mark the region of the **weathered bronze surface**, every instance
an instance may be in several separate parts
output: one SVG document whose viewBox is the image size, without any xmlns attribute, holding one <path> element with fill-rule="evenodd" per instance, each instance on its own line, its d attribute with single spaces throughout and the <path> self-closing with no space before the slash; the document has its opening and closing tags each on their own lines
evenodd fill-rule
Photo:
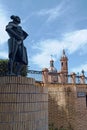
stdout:
<svg viewBox="0 0 87 130">
<path fill-rule="evenodd" d="M 12 15 L 10 18 L 13 20 L 7 24 L 9 25 L 6 26 L 6 30 L 10 38 L 8 40 L 9 58 L 8 67 L 8 74 L 11 75 L 15 75 L 13 72 L 13 66 L 16 61 L 16 75 L 20 75 L 20 72 L 24 64 L 26 65 L 28 64 L 28 60 L 26 48 L 23 43 L 23 41 L 27 38 L 28 34 L 23 30 L 21 26 L 18 25 L 22 22 L 21 21 L 20 17 Z"/>
</svg>

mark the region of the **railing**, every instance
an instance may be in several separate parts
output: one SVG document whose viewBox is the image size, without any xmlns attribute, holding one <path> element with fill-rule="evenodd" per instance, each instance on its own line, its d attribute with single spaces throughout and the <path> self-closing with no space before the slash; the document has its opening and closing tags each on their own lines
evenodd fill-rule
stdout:
<svg viewBox="0 0 87 130">
<path fill-rule="evenodd" d="M 28 70 L 27 73 L 28 77 L 34 78 L 36 81 L 42 81 L 42 71 L 30 70 Z"/>
<path fill-rule="evenodd" d="M 76 75 L 74 78 L 76 84 L 81 84 L 81 80 L 85 80 L 83 81 L 86 85 L 87 83 L 87 77 L 84 76 L 84 79 L 81 79 L 81 76 Z M 71 83 L 71 77 L 72 79 L 71 75 L 67 75 L 68 77 L 68 83 Z"/>
<path fill-rule="evenodd" d="M 82 76 L 74 74 L 75 75 L 66 75 L 65 78 L 67 78 L 67 83 L 73 83 L 71 82 L 78 84 L 83 84 L 81 83 L 87 84 L 87 77 L 85 76 L 84 75 L 82 79 Z M 37 81 L 43 81 L 44 82 L 42 78 L 43 77 L 44 77 L 42 73 L 42 71 L 34 70 L 27 70 L 27 77 L 29 77 L 33 78 Z M 61 77 L 59 82 L 59 80 L 54 83 L 62 83 Z M 60 75 L 57 73 L 56 75 L 58 80 L 58 77 L 60 77 Z M 3 73 L 1 73 L 3 71 L 0 71 L 2 77 L 3 76 L 5 76 L 5 74 L 3 75 Z M 49 78 L 49 73 L 47 73 L 47 74 Z M 52 75 L 53 75 L 53 74 L 52 73 Z M 63 78 L 63 77 L 62 76 L 62 78 Z M 47 79 L 46 78 L 46 80 L 47 80 Z M 83 82 L 83 80 L 84 80 L 84 81 Z M 51 82 L 52 84 L 52 81 Z M 50 83 L 50 82 L 49 81 L 49 83 Z"/>
<path fill-rule="evenodd" d="M 77 84 L 83 84 L 81 83 L 87 84 L 87 77 L 84 76 L 84 79 L 81 78 L 83 77 L 76 75 L 75 74 L 73 78 L 72 75 L 66 75 L 67 81 L 67 83 L 72 83 L 73 82 Z M 28 77 L 34 78 L 36 81 L 43 81 L 42 77 L 43 75 L 42 76 L 42 71 L 30 70 L 28 70 Z M 62 83 L 62 80 L 61 82 L 57 81 L 54 83 Z M 58 79 L 59 74 L 55 75 L 57 76 Z M 85 82 L 82 81 L 83 79 L 84 81 Z M 49 78 L 49 73 L 48 76 Z M 72 80 L 73 80 L 73 81 L 72 82 Z M 51 83 L 52 83 L 52 82 L 51 81 Z"/>
</svg>

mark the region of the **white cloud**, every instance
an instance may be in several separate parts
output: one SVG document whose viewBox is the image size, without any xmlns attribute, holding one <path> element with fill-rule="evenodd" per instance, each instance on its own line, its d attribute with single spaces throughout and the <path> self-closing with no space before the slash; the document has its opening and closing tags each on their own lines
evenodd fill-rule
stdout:
<svg viewBox="0 0 87 130">
<path fill-rule="evenodd" d="M 81 48 L 84 47 L 87 43 L 87 29 L 82 29 L 84 30 L 79 30 L 69 33 L 68 33 L 64 35 L 64 39 L 63 39 L 66 44 L 66 47 L 68 44 L 68 49 L 70 53 L 72 53 L 77 50 L 79 49 L 83 49 Z"/>
<path fill-rule="evenodd" d="M 48 39 L 41 41 L 38 43 L 36 43 L 34 49 L 38 49 L 38 53 L 33 56 L 32 59 L 33 63 L 37 64 L 40 67 L 45 67 L 49 65 L 49 62 L 48 64 L 51 54 L 54 55 L 54 59 L 55 61 L 60 57 L 61 53 L 61 52 L 63 49 L 67 50 L 69 54 L 76 52 L 78 50 L 84 51 L 83 50 L 82 48 L 86 46 L 84 45 L 87 45 L 87 29 L 82 29 L 84 30 L 79 30 L 65 34 L 63 36 L 62 40 L 60 41 L 57 39 Z"/>
<path fill-rule="evenodd" d="M 4 7 L 4 6 L 0 4 L 0 58 L 7 58 L 7 49 L 5 45 L 6 43 L 8 39 L 8 35 L 5 30 L 5 27 L 8 23 L 7 12 Z M 5 46 L 5 50 L 4 47 L 4 45 Z"/>
<path fill-rule="evenodd" d="M 42 53 L 40 54 L 36 54 L 36 56 L 34 56 L 32 60 L 33 64 L 35 64 L 39 65 L 40 69 L 42 69 L 44 67 L 48 67 L 49 63 L 49 55 L 46 54 L 46 53 Z"/>
<path fill-rule="evenodd" d="M 64 1 L 62 2 L 57 6 L 54 8 L 48 9 L 44 9 L 40 10 L 37 14 L 41 16 L 46 16 L 47 15 L 48 16 L 47 21 L 47 22 L 55 20 L 56 18 L 60 16 L 64 13 L 66 9 L 65 6 L 66 2 Z"/>
<path fill-rule="evenodd" d="M 7 14 L 3 6 L 1 4 L 0 7 L 0 44 L 2 44 L 7 41 L 8 37 L 8 36 L 5 30 L 5 26 L 7 25 L 8 21 Z"/>
<path fill-rule="evenodd" d="M 8 57 L 8 53 L 4 51 L 2 52 L 0 52 L 0 57 L 3 58 L 7 59 Z"/>
</svg>

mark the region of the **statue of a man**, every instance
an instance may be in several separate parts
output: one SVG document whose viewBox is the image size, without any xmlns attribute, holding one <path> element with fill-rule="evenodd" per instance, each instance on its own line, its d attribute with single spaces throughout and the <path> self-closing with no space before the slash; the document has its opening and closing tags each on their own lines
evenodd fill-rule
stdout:
<svg viewBox="0 0 87 130">
<path fill-rule="evenodd" d="M 7 24 L 9 25 L 6 26 L 6 30 L 8 34 L 10 37 L 8 40 L 9 57 L 8 67 L 9 73 L 9 75 L 14 75 L 13 70 L 13 66 L 16 61 L 16 74 L 19 75 L 22 68 L 24 64 L 27 65 L 28 63 L 28 61 L 26 49 L 24 45 L 23 44 L 23 40 L 25 40 L 28 35 L 22 28 L 22 27 L 18 25 L 21 23 L 21 19 L 17 16 L 12 15 L 10 18 L 13 20 Z"/>
</svg>

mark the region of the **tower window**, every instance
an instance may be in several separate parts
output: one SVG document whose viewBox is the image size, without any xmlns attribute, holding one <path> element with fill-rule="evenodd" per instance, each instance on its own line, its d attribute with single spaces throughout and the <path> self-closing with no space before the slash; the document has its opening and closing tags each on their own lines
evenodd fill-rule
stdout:
<svg viewBox="0 0 87 130">
<path fill-rule="evenodd" d="M 62 61 L 62 65 L 63 67 L 63 63 Z"/>
<path fill-rule="evenodd" d="M 87 94 L 86 96 L 86 108 L 87 106 Z"/>
</svg>

